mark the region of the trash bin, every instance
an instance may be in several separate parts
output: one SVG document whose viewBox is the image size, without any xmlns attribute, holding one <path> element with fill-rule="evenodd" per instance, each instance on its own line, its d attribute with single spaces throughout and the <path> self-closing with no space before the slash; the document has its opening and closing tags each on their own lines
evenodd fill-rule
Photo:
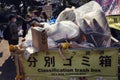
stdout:
<svg viewBox="0 0 120 80">
<path fill-rule="evenodd" d="M 30 56 L 27 60 L 23 57 L 26 55 L 21 56 L 22 60 L 21 60 L 23 72 L 22 71 L 23 76 L 23 80 L 118 80 L 118 48 L 98 48 L 94 49 L 71 49 L 63 51 L 66 58 L 65 60 L 61 58 L 61 54 L 60 56 L 58 49 L 50 50 L 47 52 L 43 52 L 35 53 L 31 55 Z"/>
</svg>

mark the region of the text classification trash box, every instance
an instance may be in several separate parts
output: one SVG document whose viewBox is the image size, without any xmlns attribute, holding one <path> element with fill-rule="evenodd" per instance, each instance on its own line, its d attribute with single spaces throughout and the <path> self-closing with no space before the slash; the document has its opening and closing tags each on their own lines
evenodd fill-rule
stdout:
<svg viewBox="0 0 120 80">
<path fill-rule="evenodd" d="M 50 50 L 46 53 L 47 52 L 40 52 L 40 54 L 38 54 L 36 53 L 31 55 L 28 60 L 27 60 L 23 58 L 23 61 L 24 77 L 25 80 L 29 79 L 32 80 L 118 80 L 118 49 L 114 48 L 108 48 L 104 49 L 75 49 L 65 50 L 64 53 L 67 58 L 66 60 L 63 60 L 60 55 L 58 50 Z"/>
</svg>

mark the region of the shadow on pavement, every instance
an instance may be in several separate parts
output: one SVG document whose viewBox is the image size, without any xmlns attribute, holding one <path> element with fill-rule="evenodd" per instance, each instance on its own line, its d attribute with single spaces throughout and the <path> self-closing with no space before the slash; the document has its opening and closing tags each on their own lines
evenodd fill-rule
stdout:
<svg viewBox="0 0 120 80">
<path fill-rule="evenodd" d="M 11 61 L 13 60 L 9 57 L 5 62 L 1 68 L 0 66 L 0 72 L 2 72 L 0 76 L 0 80 L 15 80 L 16 72 L 16 68 L 14 62 L 15 61 Z"/>
</svg>

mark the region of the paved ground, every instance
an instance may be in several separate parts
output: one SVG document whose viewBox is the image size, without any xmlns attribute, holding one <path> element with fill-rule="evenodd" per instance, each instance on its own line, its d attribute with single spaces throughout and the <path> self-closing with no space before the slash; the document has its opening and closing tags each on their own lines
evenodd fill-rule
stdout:
<svg viewBox="0 0 120 80">
<path fill-rule="evenodd" d="M 16 80 L 14 79 L 16 74 L 15 71 L 15 67 L 14 63 L 11 59 L 10 57 L 10 53 L 8 49 L 8 45 L 7 41 L 3 40 L 0 42 L 0 80 Z"/>
</svg>

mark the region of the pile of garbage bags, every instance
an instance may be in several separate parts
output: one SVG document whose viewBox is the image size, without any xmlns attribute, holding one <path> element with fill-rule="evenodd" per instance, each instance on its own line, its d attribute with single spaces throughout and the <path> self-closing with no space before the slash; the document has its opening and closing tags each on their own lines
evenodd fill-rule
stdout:
<svg viewBox="0 0 120 80">
<path fill-rule="evenodd" d="M 75 7 L 69 8 L 67 8 L 60 13 L 54 24 L 44 23 L 40 23 L 38 24 L 42 24 L 45 26 L 41 29 L 44 29 L 47 33 L 48 38 L 47 39 L 48 44 L 48 48 L 56 48 L 60 45 L 59 44 L 67 42 L 68 44 L 69 42 L 69 47 L 74 48 L 85 48 L 102 47 L 110 47 L 111 45 L 111 33 L 109 28 L 108 25 L 105 15 L 101 7 L 98 3 L 94 1 L 91 1 L 78 8 L 73 8 Z M 24 45 L 25 47 L 29 47 L 32 46 L 32 36 L 31 29 L 29 29 L 28 33 L 25 38 L 25 41 L 20 44 Z M 35 27 L 40 28 L 42 27 L 37 27 L 37 26 Z"/>
</svg>

